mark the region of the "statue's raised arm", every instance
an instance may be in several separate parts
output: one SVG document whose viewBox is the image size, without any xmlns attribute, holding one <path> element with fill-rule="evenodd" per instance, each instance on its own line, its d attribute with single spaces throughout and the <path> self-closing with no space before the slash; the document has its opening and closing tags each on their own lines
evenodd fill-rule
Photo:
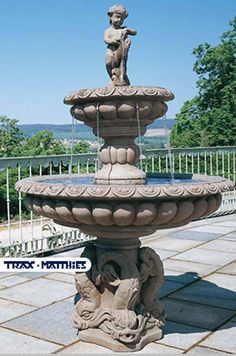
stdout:
<svg viewBox="0 0 236 356">
<path fill-rule="evenodd" d="M 133 36 L 137 34 L 136 30 L 123 26 L 122 25 L 125 19 L 128 15 L 127 11 L 123 5 L 113 5 L 108 11 L 110 26 L 104 33 L 104 40 L 107 45 L 106 56 L 106 65 L 107 71 L 111 79 L 111 85 L 118 86 L 124 85 L 126 86 L 130 84 L 127 74 L 127 66 L 128 52 L 131 42 L 128 36 L 131 35 Z"/>
</svg>

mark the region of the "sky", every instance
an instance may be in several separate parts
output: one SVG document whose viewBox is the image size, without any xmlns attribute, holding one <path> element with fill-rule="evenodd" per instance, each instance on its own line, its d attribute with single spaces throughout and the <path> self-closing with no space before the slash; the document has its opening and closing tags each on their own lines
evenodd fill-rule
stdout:
<svg viewBox="0 0 236 356">
<path fill-rule="evenodd" d="M 57 124 L 71 123 L 69 107 L 63 104 L 63 97 L 69 93 L 83 88 L 102 87 L 107 85 L 109 80 L 105 67 L 105 54 L 106 46 L 103 40 L 104 30 L 109 27 L 107 9 L 116 2 L 105 0 L 0 0 L 0 114 L 19 120 L 19 124 L 34 124 L 38 123 Z M 220 35 L 229 29 L 228 23 L 236 14 L 236 0 L 125 0 L 120 2 L 127 8 L 129 15 L 123 24 L 138 31 L 137 36 L 131 38 L 132 42 L 129 53 L 128 74 L 132 85 L 141 85 L 160 86 L 171 90 L 175 95 L 175 100 L 169 103 L 168 118 L 174 118 L 185 101 L 197 94 L 196 84 L 197 76 L 193 71 L 194 57 L 192 53 L 193 48 L 206 41 L 213 46 L 218 44 Z"/>
</svg>

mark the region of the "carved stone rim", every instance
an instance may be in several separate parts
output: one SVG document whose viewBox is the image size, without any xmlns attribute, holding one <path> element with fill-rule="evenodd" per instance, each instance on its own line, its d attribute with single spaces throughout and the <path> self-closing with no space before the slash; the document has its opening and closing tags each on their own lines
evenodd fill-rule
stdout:
<svg viewBox="0 0 236 356">
<path fill-rule="evenodd" d="M 127 86 L 111 87 L 107 86 L 107 87 L 84 89 L 70 93 L 64 99 L 64 103 L 68 105 L 73 105 L 81 103 L 94 101 L 98 102 L 107 100 L 111 99 L 122 99 L 122 100 L 134 98 L 146 99 L 150 100 L 169 101 L 174 99 L 174 94 L 167 89 L 161 87 L 143 86 Z"/>
<path fill-rule="evenodd" d="M 78 185 L 73 184 L 49 183 L 45 183 L 44 180 L 56 180 L 66 178 L 68 179 L 69 175 L 65 175 L 39 176 L 23 179 L 17 182 L 15 186 L 16 190 L 28 194 L 56 198 L 87 200 L 97 199 L 101 200 L 112 199 L 118 200 L 135 199 L 140 199 L 144 200 L 151 199 L 159 200 L 186 197 L 194 197 L 208 195 L 212 195 L 228 191 L 234 190 L 234 186 L 233 181 L 217 176 L 193 175 L 192 179 L 200 181 L 198 182 L 173 184 L 153 185 L 131 185 L 127 186 L 123 185 L 88 185 L 84 184 Z M 84 174 L 72 174 L 70 178 L 91 177 L 95 176 L 92 174 L 86 175 Z"/>
</svg>

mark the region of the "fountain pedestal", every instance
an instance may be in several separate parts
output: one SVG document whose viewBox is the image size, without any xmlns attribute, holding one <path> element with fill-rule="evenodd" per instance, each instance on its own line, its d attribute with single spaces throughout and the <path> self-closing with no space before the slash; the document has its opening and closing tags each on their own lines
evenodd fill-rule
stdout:
<svg viewBox="0 0 236 356">
<path fill-rule="evenodd" d="M 92 263 L 92 267 L 89 272 L 76 274 L 76 286 L 82 300 L 76 304 L 75 325 L 79 330 L 79 336 L 81 340 L 95 343 L 109 348 L 115 351 L 135 351 L 139 350 L 149 342 L 159 340 L 162 336 L 161 326 L 163 325 L 164 313 L 160 303 L 157 297 L 157 292 L 162 284 L 164 278 L 163 265 L 158 255 L 151 249 L 147 247 L 140 248 L 139 238 L 125 239 L 121 237 L 120 239 L 112 239 L 108 241 L 107 239 L 98 239 L 95 246 L 86 247 L 82 255 L 90 259 Z"/>
</svg>

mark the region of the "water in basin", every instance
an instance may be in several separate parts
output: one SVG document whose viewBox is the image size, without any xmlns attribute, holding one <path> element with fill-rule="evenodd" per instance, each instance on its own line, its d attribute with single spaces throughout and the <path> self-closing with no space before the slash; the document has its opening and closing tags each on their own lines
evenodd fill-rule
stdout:
<svg viewBox="0 0 236 356">
<path fill-rule="evenodd" d="M 189 178 L 179 178 L 178 176 L 172 181 L 171 177 L 167 177 L 163 176 L 165 177 L 147 177 L 145 185 L 161 185 L 174 184 L 180 184 L 187 183 L 185 184 L 194 183 L 198 183 L 201 181 L 200 180 Z M 62 184 L 75 185 L 94 185 L 94 177 L 92 176 L 80 177 L 69 177 L 68 175 L 68 178 L 48 179 L 43 180 L 44 183 Z"/>
</svg>

